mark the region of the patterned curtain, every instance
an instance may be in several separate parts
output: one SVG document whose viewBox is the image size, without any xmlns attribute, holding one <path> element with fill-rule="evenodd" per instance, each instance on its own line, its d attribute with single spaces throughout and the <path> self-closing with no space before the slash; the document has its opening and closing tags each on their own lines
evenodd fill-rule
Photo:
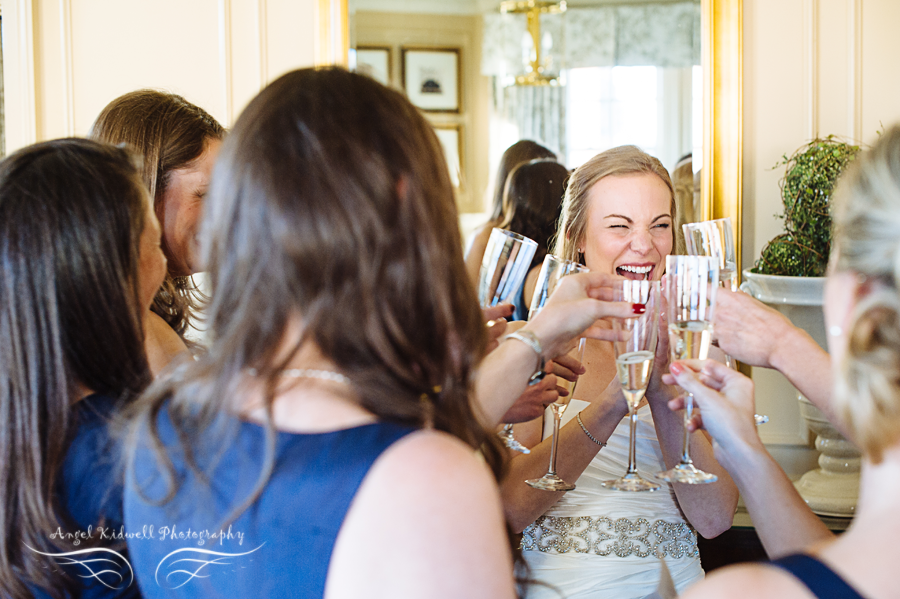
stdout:
<svg viewBox="0 0 900 599">
<path fill-rule="evenodd" d="M 594 8 L 570 8 L 565 13 L 541 16 L 541 36 L 551 41 L 552 71 L 557 72 L 567 68 L 610 66 L 636 66 L 689 67 L 700 63 L 700 0 L 687 0 L 675 3 L 606 5 Z M 531 139 L 548 147 L 562 156 L 566 155 L 566 115 L 565 90 L 558 86 L 516 86 L 510 84 L 528 60 L 525 50 L 530 45 L 525 14 L 484 14 L 484 34 L 482 50 L 482 73 L 494 78 L 493 99 L 494 117 L 515 126 L 520 139 Z"/>
</svg>

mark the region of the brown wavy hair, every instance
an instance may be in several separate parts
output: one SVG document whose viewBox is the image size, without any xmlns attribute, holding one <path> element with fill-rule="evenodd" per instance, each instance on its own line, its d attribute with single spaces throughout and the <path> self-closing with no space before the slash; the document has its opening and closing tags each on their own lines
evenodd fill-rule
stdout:
<svg viewBox="0 0 900 599">
<path fill-rule="evenodd" d="M 270 410 L 281 374 L 307 338 L 349 378 L 362 406 L 381 420 L 440 429 L 482 450 L 498 477 L 503 459 L 495 436 L 478 425 L 469 400 L 474 369 L 486 349 L 485 330 L 475 291 L 466 274 L 452 188 L 439 142 L 428 122 L 404 96 L 366 77 L 338 68 L 294 70 L 271 83 L 248 105 L 223 145 L 215 170 L 201 230 L 202 245 L 213 292 L 208 314 L 210 351 L 149 391 L 133 423 L 128 460 L 135 460 L 138 431 L 147 431 L 169 489 L 165 502 L 176 494 L 179 482 L 166 452 L 178 452 L 198 474 L 197 431 L 202 431 L 219 449 L 227 446 L 234 429 L 218 429 L 230 407 L 222 399 L 231 398 L 251 369 L 264 384 L 268 445 L 256 490 L 231 515 L 235 518 L 257 498 L 273 470 L 275 431 Z M 177 447 L 165 448 L 155 424 L 164 405 L 176 429 Z M 300 314 L 304 322 L 303 336 L 286 355 L 279 353 L 288 326 Z"/>
<path fill-rule="evenodd" d="M 29 598 L 37 587 L 57 598 L 76 592 L 77 584 L 41 565 L 26 545 L 43 552 L 72 550 L 61 540 L 49 540 L 48 533 L 71 523 L 55 491 L 75 426 L 71 408 L 86 388 L 125 402 L 141 392 L 151 379 L 144 349 L 138 286 L 139 244 L 144 225 L 147 199 L 134 160 L 125 150 L 83 139 L 63 139 L 27 147 L 0 162 L 0 411 L 0 597 Z"/>
<path fill-rule="evenodd" d="M 569 172 L 563 165 L 551 160 L 537 160 L 521 164 L 514 168 L 507 179 L 504 196 L 504 219 L 498 227 L 520 234 L 537 242 L 538 247 L 532 260 L 531 268 L 541 264 L 549 249 L 561 214 L 562 204 Z"/>
<path fill-rule="evenodd" d="M 551 150 L 531 140 L 519 140 L 504 151 L 499 164 L 494 183 L 494 188 L 491 221 L 499 223 L 505 217 L 503 201 L 506 182 L 511 171 L 520 164 L 534 160 L 557 160 L 556 154 Z"/>
<path fill-rule="evenodd" d="M 143 158 L 141 176 L 154 202 L 154 208 L 160 223 L 164 222 L 164 196 L 172 171 L 188 167 L 203 154 L 209 141 L 223 139 L 225 130 L 214 118 L 201 108 L 189 102 L 180 95 L 148 89 L 144 89 L 125 94 L 115 99 L 104 108 L 93 124 L 89 136 L 93 139 L 114 144 L 124 143 Z M 152 309 L 166 321 L 180 336 L 184 336 L 194 313 L 203 307 L 204 301 L 190 275 L 169 271 L 153 302 Z M 163 235 L 162 247 L 170 266 L 176 263 Z"/>
<path fill-rule="evenodd" d="M 854 441 L 875 464 L 879 462 L 885 449 L 900 440 L 900 126 L 895 126 L 882 135 L 874 146 L 855 160 L 841 177 L 834 193 L 835 254 L 833 258 L 835 271 L 851 271 L 872 287 L 870 291 L 857 305 L 847 332 L 847 347 L 837 380 L 836 406 Z"/>
</svg>

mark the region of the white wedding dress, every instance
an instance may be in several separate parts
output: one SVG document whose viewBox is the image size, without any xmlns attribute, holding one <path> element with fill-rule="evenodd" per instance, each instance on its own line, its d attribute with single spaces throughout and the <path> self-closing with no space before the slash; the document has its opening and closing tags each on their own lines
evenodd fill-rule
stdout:
<svg viewBox="0 0 900 599">
<path fill-rule="evenodd" d="M 679 593 L 703 577 L 695 533 L 681 513 L 671 486 L 657 479 L 654 474 L 665 469 L 649 406 L 639 409 L 636 437 L 636 456 L 638 472 L 643 477 L 663 485 L 660 490 L 653 492 L 624 492 L 603 488 L 600 482 L 620 477 L 627 469 L 629 424 L 627 417 L 621 421 L 608 441 L 575 483 L 577 488 L 568 492 L 543 516 L 525 530 L 522 543 L 524 557 L 531 569 L 531 578 L 544 584 L 532 584 L 527 593 L 527 599 L 640 599 L 656 591 L 660 576 L 660 559 L 664 559 Z M 590 404 L 573 398 L 563 417 L 563 425 Z M 546 439 L 552 429 L 552 421 L 547 417 L 544 435 Z"/>
</svg>

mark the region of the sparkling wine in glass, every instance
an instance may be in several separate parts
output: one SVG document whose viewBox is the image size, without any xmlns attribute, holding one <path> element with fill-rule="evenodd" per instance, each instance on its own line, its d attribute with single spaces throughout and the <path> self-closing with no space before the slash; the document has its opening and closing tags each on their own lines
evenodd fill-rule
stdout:
<svg viewBox="0 0 900 599">
<path fill-rule="evenodd" d="M 706 360 L 711 346 L 716 292 L 719 280 L 718 262 L 713 258 L 702 256 L 667 256 L 667 273 L 666 294 L 669 343 L 672 360 Z M 716 482 L 717 476 L 698 469 L 693 465 L 689 452 L 690 435 L 687 425 L 693 415 L 693 396 L 688 392 L 685 397 L 684 430 L 683 450 L 680 462 L 670 470 L 658 474 L 659 478 L 668 482 L 678 482 L 690 484 L 700 484 Z"/>
<path fill-rule="evenodd" d="M 686 224 L 682 225 L 688 255 L 708 256 L 717 260 L 719 267 L 719 281 L 721 286 L 734 291 L 738 291 L 738 274 L 736 264 L 734 237 L 731 219 L 728 217 L 719 219 Z M 755 414 L 754 418 L 757 425 L 763 424 L 769 421 L 768 416 Z M 729 368 L 736 369 L 735 360 L 727 354 L 724 361 Z"/>
<path fill-rule="evenodd" d="M 524 482 L 530 486 L 537 489 L 550 491 L 566 491 L 574 489 L 575 485 L 568 482 L 559 477 L 556 472 L 559 427 L 562 416 L 573 396 L 577 380 L 574 382 L 560 381 L 569 392 L 567 396 L 561 396 L 549 406 L 554 416 L 549 469 L 540 479 L 529 479 Z M 548 254 L 545 258 L 538 279 L 529 312 L 529 320 L 535 317 L 543 308 L 547 300 L 552 294 L 562 277 L 572 273 L 589 271 L 586 267 L 575 262 L 560 259 Z M 585 341 L 582 337 L 578 342 L 575 356 L 579 361 L 583 361 Z"/>
<path fill-rule="evenodd" d="M 618 377 L 628 406 L 630 427 L 628 465 L 626 473 L 621 478 L 601 482 L 603 486 L 617 490 L 633 492 L 658 490 L 660 485 L 646 480 L 638 474 L 636 466 L 636 440 L 637 410 L 646 392 L 653 369 L 659 323 L 660 297 L 660 285 L 658 281 L 638 281 L 629 280 L 621 282 L 621 286 L 615 290 L 615 300 L 645 305 L 645 312 L 633 319 L 614 319 L 613 324 L 614 330 L 626 332 L 626 340 L 614 342 Z"/>
<path fill-rule="evenodd" d="M 479 300 L 482 307 L 490 307 L 514 297 L 523 284 L 531 265 L 537 246 L 537 242 L 516 233 L 494 227 L 485 250 L 480 271 L 478 288 Z M 512 424 L 506 424 L 498 434 L 508 448 L 525 453 L 530 453 L 529 449 L 517 441 L 514 437 Z"/>
</svg>

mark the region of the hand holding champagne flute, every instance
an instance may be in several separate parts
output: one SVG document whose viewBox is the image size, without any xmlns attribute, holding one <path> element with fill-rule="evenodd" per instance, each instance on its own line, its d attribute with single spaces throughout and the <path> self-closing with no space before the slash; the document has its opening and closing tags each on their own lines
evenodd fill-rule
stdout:
<svg viewBox="0 0 900 599">
<path fill-rule="evenodd" d="M 516 233 L 494 227 L 484 253 L 479 277 L 478 292 L 480 305 L 484 308 L 492 307 L 513 297 L 523 285 L 537 247 L 536 242 Z M 529 449 L 520 443 L 514 438 L 512 425 L 507 423 L 499 434 L 508 448 L 525 453 L 530 453 Z"/>
<path fill-rule="evenodd" d="M 654 491 L 660 489 L 659 485 L 644 479 L 637 473 L 636 462 L 636 445 L 635 434 L 638 416 L 637 409 L 644 396 L 652 373 L 657 342 L 657 334 L 659 326 L 660 286 L 659 281 L 639 280 L 627 280 L 621 282 L 621 286 L 616 290 L 616 300 L 645 305 L 644 313 L 635 318 L 626 320 L 613 319 L 614 330 L 626 332 L 627 337 L 623 340 L 614 342 L 618 377 L 628 406 L 630 421 L 630 434 L 627 472 L 619 479 L 604 481 L 603 486 L 622 491 Z"/>
<path fill-rule="evenodd" d="M 555 289 L 561 278 L 569 274 L 589 271 L 586 267 L 571 261 L 563 260 L 548 254 L 545 258 L 538 279 L 529 312 L 529 320 L 533 319 L 543 308 L 547 300 Z M 574 489 L 575 485 L 565 481 L 556 474 L 556 465 L 558 434 L 561 417 L 565 411 L 573 395 L 577 381 L 573 382 L 562 381 L 569 392 L 565 395 L 560 395 L 556 402 L 549 404 L 554 416 L 554 425 L 551 446 L 550 464 L 547 473 L 539 479 L 529 479 L 524 482 L 536 489 L 554 491 L 566 491 Z M 578 342 L 577 355 L 579 362 L 583 360 L 585 341 L 582 337 Z"/>
<path fill-rule="evenodd" d="M 707 358 L 712 339 L 712 325 L 719 274 L 718 264 L 715 259 L 703 256 L 667 256 L 666 295 L 670 350 L 673 360 L 703 360 Z M 716 482 L 717 476 L 698 469 L 693 465 L 689 452 L 690 433 L 687 426 L 693 415 L 693 396 L 688 392 L 685 397 L 684 440 L 681 460 L 673 469 L 657 474 L 663 481 L 699 484 Z"/>
</svg>

